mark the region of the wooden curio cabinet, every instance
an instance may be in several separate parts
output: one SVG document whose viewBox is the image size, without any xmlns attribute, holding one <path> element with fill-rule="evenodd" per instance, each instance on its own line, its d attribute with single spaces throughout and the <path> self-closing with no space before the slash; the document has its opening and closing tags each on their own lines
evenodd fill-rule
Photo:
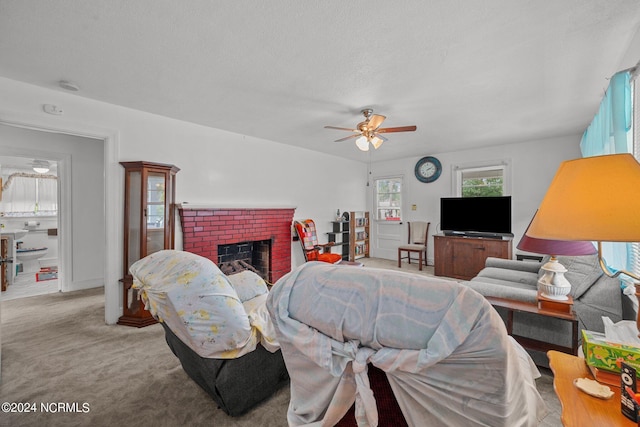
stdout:
<svg viewBox="0 0 640 427">
<path fill-rule="evenodd" d="M 129 270 L 132 264 L 148 255 L 161 250 L 174 248 L 175 236 L 175 178 L 179 168 L 173 165 L 153 163 L 141 161 L 119 163 L 125 168 L 123 271 L 123 314 L 119 319 L 117 323 L 122 325 L 142 327 L 156 323 L 150 312 L 144 309 L 144 303 L 139 299 L 137 290 L 132 288 L 133 280 Z"/>
</svg>

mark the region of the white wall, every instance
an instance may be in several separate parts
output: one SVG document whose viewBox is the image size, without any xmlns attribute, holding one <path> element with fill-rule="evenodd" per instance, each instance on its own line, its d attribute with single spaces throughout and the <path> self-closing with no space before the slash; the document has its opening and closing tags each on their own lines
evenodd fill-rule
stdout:
<svg viewBox="0 0 640 427">
<path fill-rule="evenodd" d="M 218 130 L 87 99 L 57 90 L 49 90 L 0 77 L 0 122 L 20 123 L 79 135 L 105 138 L 105 218 L 106 222 L 105 261 L 105 316 L 107 323 L 114 323 L 122 312 L 119 280 L 122 275 L 122 226 L 123 172 L 118 162 L 140 160 L 174 164 L 181 169 L 177 176 L 177 199 L 195 204 L 238 205 L 296 205 L 295 218 L 311 217 L 315 219 L 321 233 L 328 230 L 336 209 L 365 210 L 366 164 L 295 148 L 274 142 Z M 42 104 L 58 104 L 64 111 L 63 116 L 53 116 L 42 112 Z M 293 241 L 292 248 L 292 263 L 296 265 L 302 262 L 301 248 Z"/>
<path fill-rule="evenodd" d="M 507 159 L 511 164 L 512 228 L 514 234 L 513 249 L 515 254 L 517 244 L 543 197 L 560 163 L 565 160 L 581 157 L 579 147 L 580 135 L 576 135 L 479 149 L 435 154 L 425 153 L 437 157 L 442 163 L 443 171 L 439 179 L 432 183 L 421 183 L 415 178 L 414 169 L 416 162 L 423 156 L 376 163 L 372 164 L 372 177 L 399 175 L 403 176 L 403 221 L 427 220 L 431 222 L 430 235 L 439 232 L 440 210 L 440 198 L 455 196 L 453 189 L 453 165 L 469 164 Z M 433 265 L 433 239 L 429 238 L 428 261 Z M 368 205 L 373 207 L 373 193 L 368 194 Z M 412 204 L 418 205 L 416 212 L 410 209 Z M 406 226 L 401 240 L 406 241 Z M 372 247 L 372 256 L 379 256 Z"/>
</svg>

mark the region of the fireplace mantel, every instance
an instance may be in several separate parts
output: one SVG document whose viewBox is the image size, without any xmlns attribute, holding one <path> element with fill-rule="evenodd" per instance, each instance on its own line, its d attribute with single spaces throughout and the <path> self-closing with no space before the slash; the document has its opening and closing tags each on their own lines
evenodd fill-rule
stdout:
<svg viewBox="0 0 640 427">
<path fill-rule="evenodd" d="M 271 240 L 271 246 L 269 275 L 268 279 L 272 284 L 291 270 L 291 228 L 295 207 L 291 206 L 247 206 L 213 205 L 191 204 L 182 202 L 178 207 L 183 233 L 183 249 L 207 258 L 217 264 L 218 260 L 218 246 L 245 242 Z"/>
<path fill-rule="evenodd" d="M 290 205 L 260 205 L 232 203 L 233 204 L 210 204 L 204 203 L 192 204 L 188 202 L 183 202 L 176 205 L 180 209 L 188 209 L 211 210 L 225 210 L 248 209 L 250 210 L 255 209 L 291 209 L 295 210 L 298 206 Z"/>
</svg>

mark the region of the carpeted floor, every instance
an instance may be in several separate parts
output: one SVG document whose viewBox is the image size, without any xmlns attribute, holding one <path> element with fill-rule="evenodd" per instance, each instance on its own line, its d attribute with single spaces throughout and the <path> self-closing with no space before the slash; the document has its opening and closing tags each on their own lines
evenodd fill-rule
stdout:
<svg viewBox="0 0 640 427">
<path fill-rule="evenodd" d="M 0 426 L 115 426 L 232 426 L 287 426 L 286 413 L 289 396 L 288 388 L 282 389 L 269 400 L 243 417 L 231 418 L 218 409 L 208 395 L 186 376 L 178 361 L 166 345 L 161 326 L 153 325 L 142 329 L 104 325 L 104 296 L 102 288 L 63 294 L 59 293 L 1 302 L 2 364 L 2 382 L 0 386 L 0 402 L 30 403 L 35 411 L 27 413 L 0 413 Z M 560 426 L 560 407 L 552 387 L 552 378 L 548 370 L 536 383 L 551 411 L 540 426 Z M 387 260 L 365 260 L 369 267 L 396 269 L 395 263 Z M 403 265 L 402 271 L 418 272 L 417 265 Z M 433 275 L 429 267 L 422 274 Z"/>
<path fill-rule="evenodd" d="M 244 417 L 230 418 L 219 409 L 206 393 L 188 378 L 165 342 L 162 328 L 158 324 L 140 329 L 122 326 L 109 326 L 104 323 L 104 291 L 100 288 L 93 290 L 52 294 L 2 302 L 1 312 L 2 344 L 2 383 L 0 387 L 0 402 L 36 403 L 36 411 L 31 413 L 0 413 L 0 426 L 205 426 L 286 426 L 286 412 L 289 395 L 286 387 L 259 408 Z M 40 404 L 51 404 L 77 404 L 78 412 L 43 413 Z"/>
</svg>

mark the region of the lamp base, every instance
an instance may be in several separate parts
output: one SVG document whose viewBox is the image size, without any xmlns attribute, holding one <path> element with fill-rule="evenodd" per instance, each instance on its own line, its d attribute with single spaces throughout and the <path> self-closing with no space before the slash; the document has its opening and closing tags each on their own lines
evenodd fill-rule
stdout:
<svg viewBox="0 0 640 427">
<path fill-rule="evenodd" d="M 551 283 L 544 281 L 544 278 L 541 278 L 538 282 L 538 291 L 546 298 L 553 300 L 560 301 L 564 301 L 568 300 L 571 289 L 571 285 L 565 286 L 561 286 Z"/>
<path fill-rule="evenodd" d="M 554 255 L 549 261 L 540 268 L 544 271 L 543 275 L 538 281 L 538 290 L 547 298 L 559 301 L 566 301 L 571 290 L 571 285 L 564 276 L 564 273 L 568 271 L 563 265 L 558 262 Z"/>
</svg>

